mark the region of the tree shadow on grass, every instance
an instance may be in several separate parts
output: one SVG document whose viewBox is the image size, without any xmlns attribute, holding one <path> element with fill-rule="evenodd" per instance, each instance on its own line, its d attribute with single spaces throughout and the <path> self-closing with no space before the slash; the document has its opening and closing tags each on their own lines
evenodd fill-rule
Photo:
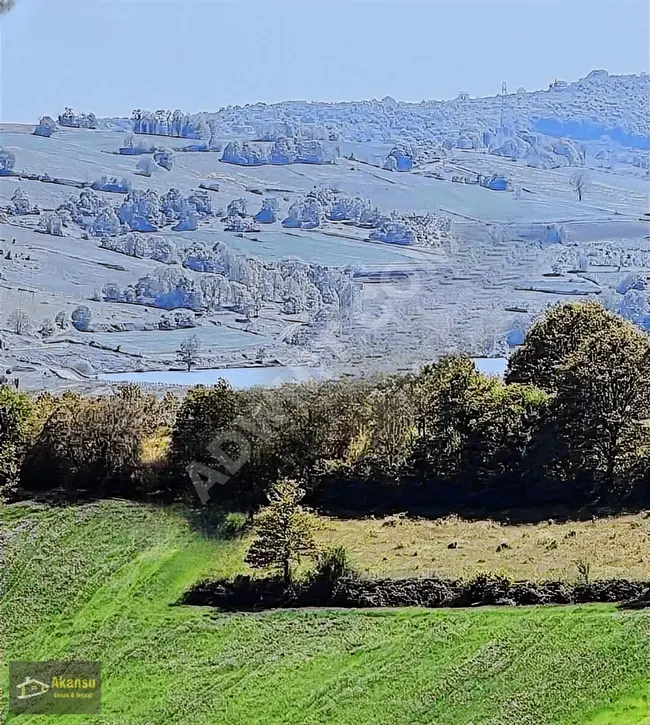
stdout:
<svg viewBox="0 0 650 725">
<path fill-rule="evenodd" d="M 351 509 L 343 507 L 322 505 L 314 507 L 320 514 L 348 520 L 362 520 L 371 517 L 385 517 L 397 515 L 403 515 L 407 518 L 434 520 L 451 516 L 456 516 L 467 521 L 478 521 L 491 520 L 504 525 L 517 525 L 536 524 L 544 522 L 562 523 L 581 522 L 604 518 L 643 513 L 649 509 L 647 503 L 623 505 L 571 507 L 561 506 L 544 506 L 525 508 L 502 508 L 455 506 L 438 507 L 434 506 L 370 506 L 366 509 Z"/>
<path fill-rule="evenodd" d="M 240 538 L 245 534 L 248 528 L 246 515 L 242 513 L 229 511 L 211 506 L 192 507 L 183 506 L 178 508 L 193 530 L 199 532 L 207 538 L 221 540 L 232 540 Z"/>
</svg>

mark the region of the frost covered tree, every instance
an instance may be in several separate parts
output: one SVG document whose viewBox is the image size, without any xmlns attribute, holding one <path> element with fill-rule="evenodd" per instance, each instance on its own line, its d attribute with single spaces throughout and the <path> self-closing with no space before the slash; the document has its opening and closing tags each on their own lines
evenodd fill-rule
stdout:
<svg viewBox="0 0 650 725">
<path fill-rule="evenodd" d="M 643 275 L 639 274 L 628 274 L 616 285 L 616 291 L 623 296 L 628 290 L 645 290 L 648 285 Z"/>
<path fill-rule="evenodd" d="M 199 361 L 200 357 L 201 346 L 199 338 L 195 335 L 192 335 L 184 340 L 181 344 L 179 349 L 177 352 L 177 359 L 187 366 L 188 373 Z"/>
<path fill-rule="evenodd" d="M 136 174 L 142 176 L 151 177 L 151 176 L 156 165 L 152 159 L 148 156 L 139 160 L 136 165 Z"/>
<path fill-rule="evenodd" d="M 246 142 L 233 141 L 228 143 L 223 152 L 222 162 L 245 166 L 258 166 L 268 163 L 268 158 L 265 149 L 259 146 L 253 145 Z"/>
<path fill-rule="evenodd" d="M 246 200 L 242 198 L 238 198 L 231 201 L 227 208 L 227 216 L 229 217 L 238 216 L 243 217 L 247 216 L 247 204 Z"/>
<path fill-rule="evenodd" d="M 199 217 L 195 209 L 191 208 L 187 205 L 186 205 L 185 209 L 176 225 L 171 229 L 174 231 L 195 231 L 198 229 Z"/>
<path fill-rule="evenodd" d="M 159 166 L 167 170 L 167 171 L 171 171 L 173 166 L 173 154 L 171 150 L 167 149 L 159 149 L 154 153 L 153 158 L 154 162 Z"/>
<path fill-rule="evenodd" d="M 114 236 L 119 234 L 121 230 L 121 225 L 120 220 L 112 207 L 106 206 L 98 214 L 93 221 L 90 227 L 90 233 L 94 236 L 100 237 L 109 236 Z"/>
<path fill-rule="evenodd" d="M 158 268 L 150 275 L 140 278 L 131 290 L 126 289 L 121 292 L 134 299 L 124 301 L 131 301 L 141 304 L 151 305 L 165 309 L 185 308 L 198 310 L 204 307 L 201 291 L 197 281 L 181 273 L 172 267 L 167 266 Z"/>
<path fill-rule="evenodd" d="M 14 171 L 15 163 L 16 159 L 14 154 L 8 150 L 0 147 L 0 175 L 9 175 Z"/>
<path fill-rule="evenodd" d="M 62 220 L 60 216 L 55 213 L 44 215 L 39 221 L 38 230 L 43 233 L 55 236 L 64 236 Z"/>
<path fill-rule="evenodd" d="M 53 319 L 51 318 L 46 318 L 43 322 L 39 331 L 43 338 L 48 338 L 53 336 L 56 332 L 57 328 Z"/>
<path fill-rule="evenodd" d="M 319 200 L 315 198 L 306 197 L 306 198 L 291 205 L 287 213 L 287 217 L 282 223 L 284 227 L 291 228 L 313 229 L 321 227 L 325 220 L 325 215 L 323 207 Z"/>
<path fill-rule="evenodd" d="M 85 228 L 89 228 L 98 214 L 110 205 L 90 189 L 86 188 L 79 193 L 79 198 L 71 197 L 56 209 L 56 213 L 60 216 L 65 225 L 73 222 Z"/>
<path fill-rule="evenodd" d="M 578 201 L 582 201 L 585 193 L 589 187 L 589 178 L 585 171 L 577 171 L 570 179 L 570 185 L 576 195 Z"/>
<path fill-rule="evenodd" d="M 648 302 L 648 297 L 645 291 L 637 289 L 629 289 L 624 295 L 619 308 L 619 313 L 625 318 L 635 322 L 641 318 L 648 314 L 649 307 Z"/>
<path fill-rule="evenodd" d="M 200 279 L 200 286 L 203 296 L 204 302 L 207 308 L 213 310 L 219 309 L 233 300 L 233 293 L 229 281 L 222 275 L 206 275 Z"/>
<path fill-rule="evenodd" d="M 254 218 L 256 222 L 267 224 L 277 222 L 276 212 L 279 206 L 277 199 L 273 197 L 263 199 L 261 208 Z"/>
<path fill-rule="evenodd" d="M 383 168 L 386 170 L 404 172 L 411 171 L 417 163 L 417 153 L 411 145 L 407 144 L 399 144 L 391 150 L 384 163 Z"/>
<path fill-rule="evenodd" d="M 224 229 L 225 231 L 242 233 L 259 232 L 260 228 L 259 224 L 255 219 L 247 218 L 243 218 L 239 216 L 234 216 L 226 218 Z"/>
<path fill-rule="evenodd" d="M 177 188 L 172 187 L 161 197 L 161 208 L 162 212 L 168 221 L 175 221 L 181 218 L 182 215 L 186 213 L 188 204 L 186 200 Z"/>
<path fill-rule="evenodd" d="M 184 253 L 182 262 L 183 266 L 197 272 L 222 273 L 223 268 L 218 259 L 217 255 L 205 245 L 199 242 L 195 242 L 186 249 Z"/>
<path fill-rule="evenodd" d="M 7 319 L 8 328 L 17 335 L 23 335 L 28 333 L 31 329 L 32 323 L 28 313 L 20 309 L 16 309 L 11 312 Z"/>
<path fill-rule="evenodd" d="M 69 319 L 67 314 L 65 311 L 61 311 L 55 316 L 54 321 L 57 327 L 62 330 L 69 328 Z"/>
<path fill-rule="evenodd" d="M 10 213 L 17 216 L 32 214 L 36 211 L 35 210 L 25 192 L 19 186 L 12 196 L 8 209 Z"/>
<path fill-rule="evenodd" d="M 315 164 L 334 164 L 336 161 L 336 155 L 332 148 L 321 141 L 317 140 L 311 140 L 305 141 L 299 140 L 296 144 L 296 161 L 300 163 Z"/>
<path fill-rule="evenodd" d="M 208 147 L 211 149 L 217 150 L 218 142 L 219 129 L 218 122 L 214 119 L 208 119 L 207 125 L 209 130 L 209 134 Z"/>
<path fill-rule="evenodd" d="M 410 245 L 415 243 L 415 235 L 413 230 L 409 228 L 407 224 L 401 221 L 386 221 L 379 227 L 371 232 L 370 237 L 371 240 L 403 245 Z"/>
<path fill-rule="evenodd" d="M 163 330 L 188 329 L 196 327 L 196 320 L 193 312 L 189 310 L 174 310 L 169 312 L 164 313 L 161 317 L 159 325 L 159 329 Z"/>
<path fill-rule="evenodd" d="M 131 191 L 120 208 L 118 214 L 120 220 L 124 223 L 133 231 L 147 232 L 156 231 L 163 224 L 161 209 L 161 199 L 156 191 L 150 189 L 146 191 L 138 190 Z"/>
<path fill-rule="evenodd" d="M 100 191 L 103 191 L 119 193 L 128 193 L 131 189 L 131 182 L 126 178 L 119 180 L 115 177 L 109 177 L 104 175 L 92 184 L 92 189 Z"/>
<path fill-rule="evenodd" d="M 79 331 L 85 332 L 89 330 L 92 319 L 92 314 L 90 310 L 87 306 L 78 306 L 73 312 L 71 316 L 71 320 L 74 327 Z"/>
<path fill-rule="evenodd" d="M 179 260 L 179 255 L 177 246 L 173 241 L 163 237 L 154 237 L 152 241 L 152 247 L 151 258 L 156 261 L 166 264 L 176 264 Z"/>
<path fill-rule="evenodd" d="M 202 216 L 209 216 L 213 214 L 212 201 L 208 191 L 203 189 L 194 189 L 187 198 L 187 201 L 190 207 L 194 208 L 197 213 Z"/>
</svg>

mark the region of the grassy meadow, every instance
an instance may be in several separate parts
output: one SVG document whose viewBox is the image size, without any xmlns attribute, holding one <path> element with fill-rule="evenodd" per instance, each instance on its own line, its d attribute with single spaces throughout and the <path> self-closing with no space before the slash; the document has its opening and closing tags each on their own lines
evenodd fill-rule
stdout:
<svg viewBox="0 0 650 725">
<path fill-rule="evenodd" d="M 396 516 L 381 519 L 347 520 L 322 518 L 319 537 L 324 545 L 344 545 L 355 564 L 367 573 L 391 577 L 434 576 L 453 578 L 470 577 L 479 572 L 490 572 L 504 575 L 512 579 L 543 580 L 572 580 L 578 577 L 576 562 L 582 561 L 590 563 L 592 578 L 623 578 L 643 580 L 650 579 L 650 517 L 638 514 L 563 523 L 550 521 L 525 525 L 503 525 L 495 521 L 466 521 L 454 515 L 436 520 L 414 519 Z"/>
<path fill-rule="evenodd" d="M 100 659 L 103 667 L 102 715 L 56 717 L 56 722 L 95 725 L 321 725 L 641 725 L 649 722 L 650 611 L 622 611 L 608 606 L 448 610 L 282 611 L 253 614 L 219 614 L 205 608 L 172 606 L 186 589 L 203 577 L 229 576 L 242 570 L 246 541 L 237 534 L 235 519 L 208 534 L 191 513 L 179 508 L 162 509 L 114 501 L 58 509 L 28 503 L 0 508 L 3 559 L 1 611 L 5 659 Z M 533 526 L 525 538 L 518 529 L 446 520 L 439 522 L 344 522 L 324 519 L 320 539 L 348 545 L 354 562 L 370 571 L 399 574 L 410 571 L 396 546 L 402 538 L 407 552 L 416 545 L 419 558 L 431 558 L 435 574 L 451 573 L 455 555 L 465 552 L 468 566 L 489 571 L 498 560 L 508 572 L 507 554 L 513 556 L 513 573 L 534 572 L 534 562 L 518 565 L 517 558 L 550 557 L 544 571 L 561 572 L 565 558 L 579 555 L 578 547 L 607 542 L 588 532 L 599 530 L 599 523 Z M 620 557 L 646 557 L 648 522 L 641 517 L 624 517 L 605 526 L 617 539 L 593 566 L 595 576 L 611 575 L 627 566 Z M 537 545 L 528 550 L 521 539 L 555 538 L 558 548 Z M 21 716 L 19 723 L 48 723 L 49 718 Z M 627 554 L 617 554 L 618 537 L 629 542 Z M 505 539 L 514 547 L 497 555 L 493 550 Z M 447 540 L 458 540 L 459 549 L 447 550 Z M 633 547 L 634 536 L 642 538 L 645 548 Z M 579 533 L 562 538 L 573 527 Z"/>
</svg>

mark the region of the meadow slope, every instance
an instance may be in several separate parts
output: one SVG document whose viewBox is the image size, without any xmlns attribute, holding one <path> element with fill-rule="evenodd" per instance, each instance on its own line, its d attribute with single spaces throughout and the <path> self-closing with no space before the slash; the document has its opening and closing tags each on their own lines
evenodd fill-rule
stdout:
<svg viewBox="0 0 650 725">
<path fill-rule="evenodd" d="M 650 650 L 650 612 L 622 612 L 611 606 L 466 610 L 284 611 L 250 615 L 221 615 L 206 609 L 171 606 L 190 585 L 203 577 L 228 576 L 241 569 L 243 544 L 231 526 L 207 534 L 186 511 L 105 501 L 73 508 L 56 508 L 26 504 L 0 508 L 4 558 L 0 619 L 5 623 L 5 659 L 100 659 L 103 667 L 103 710 L 101 716 L 59 717 L 56 722 L 110 725 L 370 725 L 556 725 L 640 725 L 647 722 Z M 42 718 L 22 717 L 21 723 L 43 722 Z"/>
</svg>

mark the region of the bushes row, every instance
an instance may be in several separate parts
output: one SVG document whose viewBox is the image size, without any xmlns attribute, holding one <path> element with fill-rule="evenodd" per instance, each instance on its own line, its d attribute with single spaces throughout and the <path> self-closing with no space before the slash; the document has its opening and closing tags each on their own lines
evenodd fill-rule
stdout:
<svg viewBox="0 0 650 725">
<path fill-rule="evenodd" d="M 255 512 L 272 484 L 284 476 L 299 480 L 306 493 L 306 504 L 326 509 L 359 513 L 401 511 L 566 507 L 605 504 L 615 507 L 650 504 L 650 345 L 646 335 L 594 303 L 557 305 L 532 327 L 523 346 L 511 357 L 505 382 L 479 374 L 468 357 L 447 357 L 415 374 L 288 385 L 275 389 L 234 390 L 226 383 L 192 389 L 181 401 L 170 394 L 161 400 L 129 385 L 106 397 L 72 395 L 31 397 L 7 388 L 0 389 L 0 485 L 11 494 L 57 493 L 67 498 L 102 496 L 171 500 L 188 499 Z"/>
<path fill-rule="evenodd" d="M 650 595 L 650 581 L 606 580 L 575 584 L 559 581 L 537 582 L 514 582 L 502 577 L 482 574 L 473 579 L 465 581 L 430 578 L 369 580 L 352 577 L 343 577 L 332 582 L 317 578 L 286 584 L 282 578 L 256 578 L 240 576 L 231 581 L 203 582 L 187 592 L 179 604 L 214 607 L 227 611 L 248 611 L 277 608 L 314 607 L 367 608 L 417 606 L 430 608 L 445 607 L 495 606 L 603 603 L 643 603 Z"/>
</svg>

